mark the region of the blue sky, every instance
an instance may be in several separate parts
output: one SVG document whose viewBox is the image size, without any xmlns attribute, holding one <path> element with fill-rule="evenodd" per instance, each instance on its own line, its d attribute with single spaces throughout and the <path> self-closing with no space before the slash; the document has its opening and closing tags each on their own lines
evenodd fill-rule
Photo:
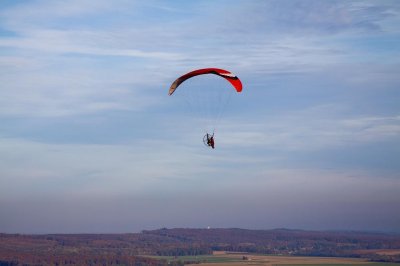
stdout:
<svg viewBox="0 0 400 266">
<path fill-rule="evenodd" d="M 400 231 L 400 74 L 400 2 L 395 0 L 363 1 L 137 1 L 118 0 L 21 1 L 1 0 L 0 9 L 0 232 L 34 233 L 129 232 L 165 227 L 233 227 L 267 229 L 280 227 L 321 230 L 326 229 Z M 218 125 L 215 150 L 207 149 L 202 142 L 203 130 L 200 118 L 187 110 L 179 95 L 167 96 L 169 85 L 181 74 L 202 67 L 216 67 L 230 70 L 241 78 L 244 86 L 243 93 L 232 96 Z M 223 82 L 211 76 L 198 78 L 183 88 L 225 86 Z"/>
</svg>

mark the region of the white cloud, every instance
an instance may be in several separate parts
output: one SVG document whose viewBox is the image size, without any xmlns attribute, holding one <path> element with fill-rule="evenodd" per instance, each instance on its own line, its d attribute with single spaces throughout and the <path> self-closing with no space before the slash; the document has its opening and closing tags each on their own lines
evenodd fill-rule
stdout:
<svg viewBox="0 0 400 266">
<path fill-rule="evenodd" d="M 167 85 L 176 75 L 195 68 L 212 66 L 229 67 L 243 75 L 301 74 L 314 72 L 331 65 L 340 66 L 353 56 L 364 57 L 345 45 L 327 36 L 293 36 L 273 34 L 263 23 L 258 27 L 250 27 L 257 32 L 248 32 L 238 25 L 229 23 L 231 16 L 230 12 L 219 14 L 220 9 L 213 10 L 210 5 L 204 4 L 195 7 L 207 16 L 186 17 L 180 20 L 168 20 L 161 22 L 144 24 L 134 20 L 125 19 L 123 24 L 109 24 L 105 27 L 101 27 L 95 23 L 88 27 L 83 23 L 71 28 L 65 27 L 74 22 L 74 16 L 84 17 L 88 14 L 98 17 L 114 16 L 112 12 L 124 16 L 129 12 L 139 12 L 143 6 L 124 1 L 117 4 L 104 1 L 94 1 L 53 3 L 41 1 L 22 5 L 3 11 L 5 24 L 10 30 L 16 32 L 16 36 L 0 38 L 0 46 L 7 48 L 9 54 L 0 58 L 0 65 L 6 69 L 0 78 L 4 88 L 0 93 L 3 100 L 0 111 L 3 115 L 58 116 L 108 110 L 125 110 L 135 106 L 138 111 L 155 103 L 154 98 L 143 96 L 142 91 L 135 89 L 145 85 L 150 85 L 154 88 Z M 133 103 L 127 101 L 127 94 L 119 93 L 122 83 L 133 88 Z M 242 11 L 251 15 L 254 10 L 253 3 Z M 107 98 L 112 94 L 103 93 L 107 88 L 111 89 L 116 97 Z M 163 12 L 171 12 L 176 16 L 176 7 Z M 299 16 L 308 16 L 303 7 Z M 108 65 L 118 60 L 125 60 L 124 63 Z M 149 7 L 157 9 L 157 3 L 150 3 Z M 30 26 L 26 28 L 24 21 L 30 21 Z M 30 75 L 32 69 L 36 70 L 35 75 Z M 158 7 L 165 10 L 165 3 Z M 60 24 L 48 22 L 57 20 Z"/>
<path fill-rule="evenodd" d="M 112 56 L 120 56 L 144 58 L 148 58 L 162 60 L 177 60 L 183 57 L 176 53 L 158 52 L 148 52 L 137 49 L 132 49 L 121 47 L 118 43 L 117 36 L 108 32 L 84 31 L 54 30 L 30 30 L 32 31 L 25 32 L 23 37 L 4 38 L 0 40 L 0 46 L 16 49 L 21 49 L 50 54 L 74 54 L 72 53 L 87 55 Z"/>
<path fill-rule="evenodd" d="M 35 1 L 20 3 L 10 8 L 6 9 L 1 12 L 4 18 L 6 18 L 6 24 L 12 28 L 34 27 L 36 23 L 46 22 L 51 24 L 53 22 L 57 19 L 61 19 L 65 18 L 74 19 L 81 17 L 97 15 L 103 14 L 114 11 L 135 10 L 136 1 L 131 1 L 119 0 L 118 3 L 101 0 L 96 1 L 90 0 L 85 0 L 81 1 L 75 0 L 69 0 L 61 2 L 56 2 L 45 0 L 37 0 Z"/>
<path fill-rule="evenodd" d="M 352 118 L 340 116 L 340 114 L 332 114 L 331 112 L 334 106 L 320 106 L 311 108 L 307 110 L 271 116 L 259 116 L 256 121 L 234 121 L 232 125 L 226 126 L 222 125 L 220 131 L 224 131 L 225 136 L 220 141 L 222 145 L 232 145 L 244 147 L 262 147 L 262 149 L 269 148 L 283 150 L 316 150 L 334 147 L 345 147 L 349 145 L 362 144 L 380 141 L 390 140 L 394 140 L 400 136 L 400 116 L 383 116 L 379 117 L 363 116 L 359 116 Z"/>
<path fill-rule="evenodd" d="M 32 58 L 18 67 L 14 66 L 0 76 L 2 87 L 0 91 L 0 114 L 4 116 L 60 116 L 93 113 L 108 110 L 140 110 L 155 103 L 156 99 L 150 96 L 146 91 L 140 92 L 146 86 L 146 82 L 155 82 L 157 75 L 153 75 L 153 79 L 136 79 L 135 70 L 128 72 L 109 71 L 106 66 L 96 66 L 90 60 L 82 59 L 71 60 L 67 58 L 50 58 Z"/>
<path fill-rule="evenodd" d="M 143 195 L 154 189 L 159 189 L 160 183 L 169 186 L 166 181 L 176 179 L 175 184 L 181 183 L 192 178 L 194 173 L 198 172 L 198 164 L 194 158 L 201 158 L 192 151 L 192 156 L 187 156 L 188 149 L 170 142 L 151 140 L 145 140 L 117 145 L 53 144 L 20 139 L 0 138 L 0 169 L 1 197 L 8 198 L 25 193 L 29 196 L 51 195 L 55 192 L 58 196 L 65 195 L 85 196 L 89 194 L 95 197 L 103 194 L 112 195 L 136 194 Z M 170 156 L 172 151 L 175 156 Z"/>
</svg>

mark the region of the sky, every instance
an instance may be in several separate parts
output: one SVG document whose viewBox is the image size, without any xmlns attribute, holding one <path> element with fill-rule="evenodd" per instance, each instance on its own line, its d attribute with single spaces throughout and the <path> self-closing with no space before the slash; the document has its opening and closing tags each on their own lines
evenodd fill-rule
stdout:
<svg viewBox="0 0 400 266">
<path fill-rule="evenodd" d="M 232 228 L 264 229 L 283 228 L 314 230 L 350 230 L 400 232 L 400 2 L 396 0 L 356 1 L 282 0 L 251 1 L 233 0 L 176 1 L 80 0 L 53 1 L 46 0 L 0 0 L 0 233 L 122 233 L 161 228 Z M 215 150 L 203 146 L 204 118 L 179 92 L 230 87 L 229 83 L 217 76 L 206 75 L 188 80 L 171 96 L 167 95 L 169 87 L 177 77 L 191 70 L 209 67 L 226 69 L 236 74 L 243 83 L 243 93 L 231 93 L 220 120 L 215 123 Z"/>
</svg>

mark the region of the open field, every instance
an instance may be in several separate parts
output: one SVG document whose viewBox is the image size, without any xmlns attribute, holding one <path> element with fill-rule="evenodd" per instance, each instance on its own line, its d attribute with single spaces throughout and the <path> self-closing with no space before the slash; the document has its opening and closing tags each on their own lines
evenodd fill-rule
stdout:
<svg viewBox="0 0 400 266">
<path fill-rule="evenodd" d="M 354 253 L 363 254 L 370 254 L 387 255 L 400 255 L 400 249 L 371 249 L 367 250 L 359 250 Z"/>
<path fill-rule="evenodd" d="M 215 252 L 213 256 L 204 256 L 204 263 L 196 264 L 188 264 L 186 265 L 225 266 L 234 265 L 241 266 L 249 265 L 258 266 L 271 266 L 275 265 L 290 266 L 294 265 L 299 266 L 314 266 L 318 265 L 335 266 L 348 266 L 352 265 L 363 266 L 399 266 L 400 264 L 392 263 L 379 263 L 369 262 L 365 259 L 349 258 L 318 257 L 308 257 L 286 256 L 271 256 L 254 254 L 236 253 Z M 202 260 L 202 256 L 198 256 L 197 259 Z M 243 260 L 243 256 L 247 257 L 247 260 Z"/>
</svg>

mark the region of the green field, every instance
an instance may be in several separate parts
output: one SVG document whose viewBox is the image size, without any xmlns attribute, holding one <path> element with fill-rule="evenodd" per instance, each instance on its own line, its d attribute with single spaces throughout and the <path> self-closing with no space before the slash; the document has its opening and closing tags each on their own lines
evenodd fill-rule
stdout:
<svg viewBox="0 0 400 266">
<path fill-rule="evenodd" d="M 370 262 L 372 263 L 358 264 L 332 264 L 328 263 L 324 264 L 276 264 L 276 266 L 356 266 L 354 265 L 359 266 L 400 266 L 400 263 L 394 263 L 376 262 Z"/>
<path fill-rule="evenodd" d="M 146 257 L 163 260 L 165 260 L 169 262 L 174 261 L 198 261 L 202 263 L 221 263 L 234 262 L 238 262 L 242 261 L 241 259 L 229 257 L 216 256 L 212 255 L 201 255 L 197 256 L 180 256 L 176 257 L 172 256 L 144 256 Z M 396 266 L 400 266 L 400 265 L 398 265 Z"/>
<path fill-rule="evenodd" d="M 327 261 L 323 262 L 319 261 L 315 263 L 306 263 L 309 261 L 302 260 L 297 262 L 301 263 L 285 263 L 287 258 L 294 258 L 283 256 L 282 257 L 276 256 L 271 256 L 260 254 L 243 254 L 246 256 L 252 257 L 254 260 L 247 261 L 242 259 L 242 255 L 238 254 L 226 254 L 224 255 L 210 255 L 188 256 L 180 256 L 176 257 L 172 256 L 144 256 L 147 257 L 161 260 L 165 260 L 168 262 L 178 261 L 187 262 L 191 262 L 200 263 L 200 265 L 215 264 L 220 264 L 223 266 L 228 265 L 233 262 L 240 263 L 236 265 L 261 265 L 280 266 L 400 266 L 400 263 L 392 263 L 357 261 L 353 262 L 335 263 L 337 261 L 332 261 L 331 263 Z M 279 262 L 270 260 L 264 260 L 264 258 L 278 258 Z M 322 259 L 317 257 L 309 257 L 308 260 L 317 260 Z M 331 258 L 337 260 L 346 259 L 344 258 Z"/>
</svg>

